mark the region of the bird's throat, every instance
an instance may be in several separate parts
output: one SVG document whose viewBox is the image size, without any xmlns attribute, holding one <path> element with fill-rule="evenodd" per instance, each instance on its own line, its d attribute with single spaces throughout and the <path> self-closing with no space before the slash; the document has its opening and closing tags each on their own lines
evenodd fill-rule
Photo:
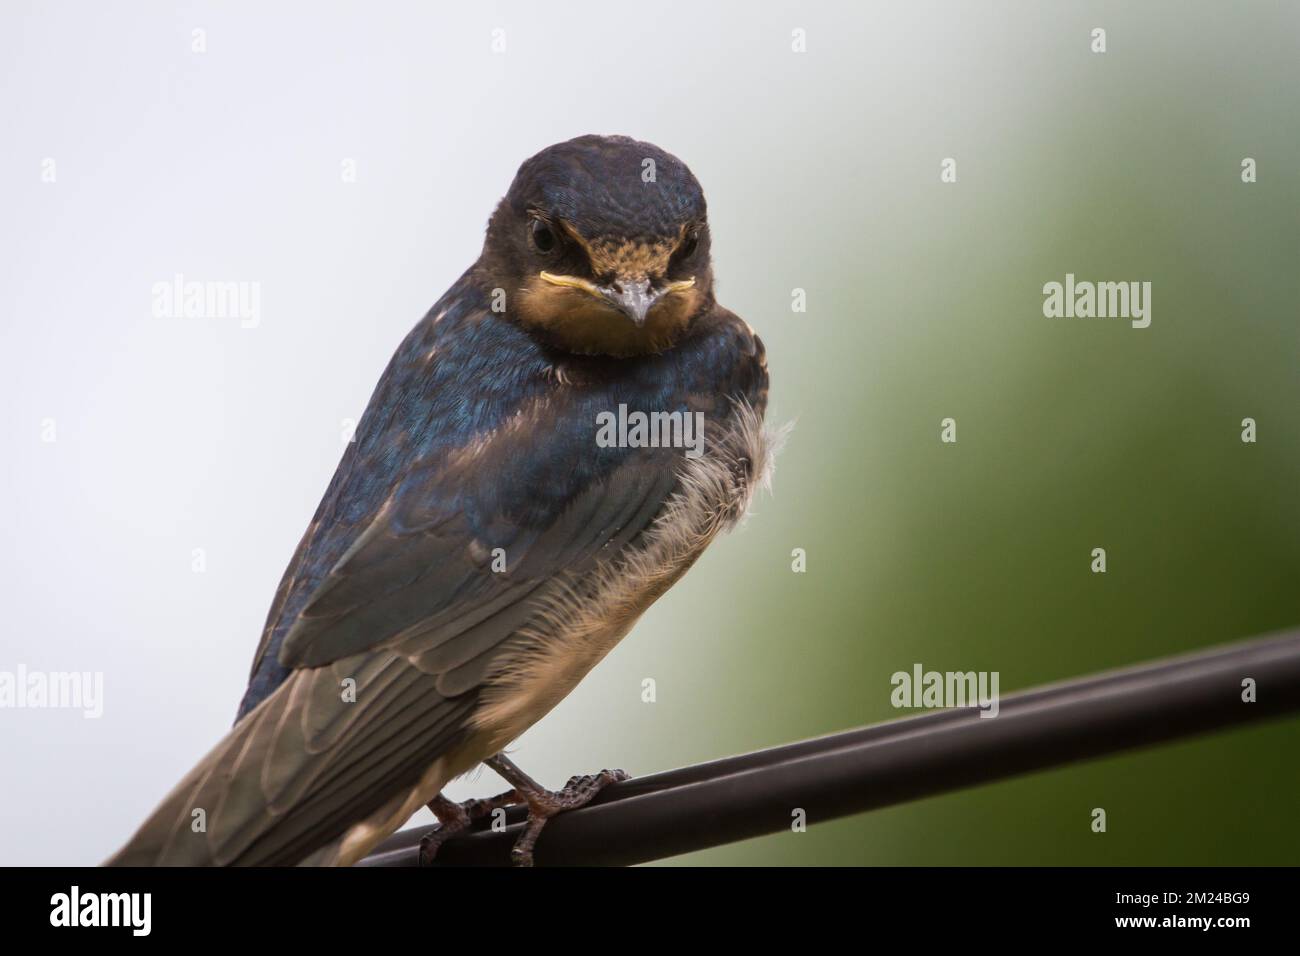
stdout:
<svg viewBox="0 0 1300 956">
<path fill-rule="evenodd" d="M 533 277 L 521 290 L 512 311 L 519 324 L 543 337 L 550 345 L 575 354 L 629 357 L 658 353 L 671 348 L 684 334 L 703 303 L 703 295 L 692 287 L 664 297 L 647 314 L 644 323 L 639 326 L 618 310 L 582 289 L 562 286 Z"/>
</svg>

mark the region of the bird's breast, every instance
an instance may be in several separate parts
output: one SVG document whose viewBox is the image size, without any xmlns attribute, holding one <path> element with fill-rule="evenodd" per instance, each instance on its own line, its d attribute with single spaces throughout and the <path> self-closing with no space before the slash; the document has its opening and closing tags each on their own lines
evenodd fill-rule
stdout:
<svg viewBox="0 0 1300 956">
<path fill-rule="evenodd" d="M 698 458 L 682 458 L 677 487 L 651 526 L 622 551 L 580 578 L 555 581 L 538 601 L 529 624 L 520 631 L 483 691 L 481 703 L 471 719 L 484 758 L 499 751 L 548 712 L 626 635 L 644 611 L 682 576 L 718 533 L 743 517 L 755 487 L 766 479 L 771 460 L 771 436 L 764 427 L 760 413 L 743 404 L 737 406 Z"/>
</svg>

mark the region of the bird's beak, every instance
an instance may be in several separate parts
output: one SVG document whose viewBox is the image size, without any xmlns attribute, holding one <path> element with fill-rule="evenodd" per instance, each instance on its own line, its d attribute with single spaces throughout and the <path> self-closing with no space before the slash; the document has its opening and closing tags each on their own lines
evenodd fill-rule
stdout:
<svg viewBox="0 0 1300 956">
<path fill-rule="evenodd" d="M 661 291 L 653 289 L 648 278 L 632 279 L 619 278 L 600 290 L 606 299 L 629 318 L 638 328 L 644 325 L 647 313 L 662 295 Z"/>
<path fill-rule="evenodd" d="M 542 271 L 539 276 L 545 281 L 555 285 L 584 291 L 601 300 L 624 314 L 639 328 L 643 326 L 650 310 L 666 296 L 692 288 L 695 283 L 694 277 L 671 282 L 656 288 L 648 278 L 617 278 L 607 286 L 601 286 L 581 277 L 555 274 Z"/>
</svg>

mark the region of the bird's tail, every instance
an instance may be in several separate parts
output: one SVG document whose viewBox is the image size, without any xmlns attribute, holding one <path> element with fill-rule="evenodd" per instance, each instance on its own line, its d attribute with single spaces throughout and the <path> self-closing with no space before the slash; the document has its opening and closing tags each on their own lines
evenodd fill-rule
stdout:
<svg viewBox="0 0 1300 956">
<path fill-rule="evenodd" d="M 460 741 L 469 701 L 444 698 L 431 689 L 433 678 L 393 658 L 380 662 L 343 660 L 332 666 L 296 671 L 273 694 L 242 718 L 164 799 L 123 848 L 104 863 L 110 866 L 294 865 L 301 863 L 350 863 L 398 827 L 445 783 L 440 758 Z M 345 705 L 339 705 L 339 673 L 356 675 L 363 687 L 384 690 Z"/>
</svg>

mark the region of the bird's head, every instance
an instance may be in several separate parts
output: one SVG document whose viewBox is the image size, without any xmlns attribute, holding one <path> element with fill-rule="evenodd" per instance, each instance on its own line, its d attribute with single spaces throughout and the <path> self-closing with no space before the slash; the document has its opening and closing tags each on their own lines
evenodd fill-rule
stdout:
<svg viewBox="0 0 1300 956">
<path fill-rule="evenodd" d="M 655 146 L 627 138 L 590 135 L 551 146 L 524 162 L 490 221 L 481 264 L 486 281 L 505 291 L 509 316 L 554 346 L 575 353 L 624 357 L 658 352 L 671 347 L 713 298 L 705 199 L 700 185 L 684 163 Z"/>
</svg>

